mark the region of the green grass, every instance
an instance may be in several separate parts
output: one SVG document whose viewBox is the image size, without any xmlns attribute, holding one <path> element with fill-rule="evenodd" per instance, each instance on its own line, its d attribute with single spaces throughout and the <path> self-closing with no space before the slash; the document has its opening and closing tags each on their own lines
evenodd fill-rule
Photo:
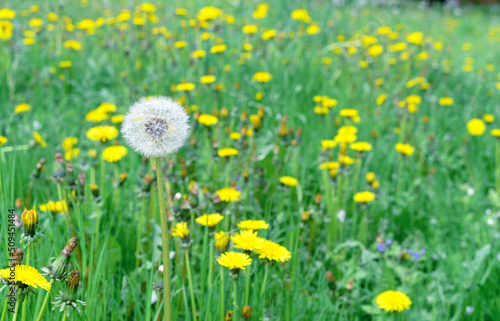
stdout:
<svg viewBox="0 0 500 321">
<path fill-rule="evenodd" d="M 401 290 L 413 301 L 409 310 L 394 316 L 399 320 L 496 320 L 500 310 L 498 294 L 500 245 L 498 239 L 500 197 L 497 190 L 499 161 L 494 161 L 500 145 L 489 129 L 498 128 L 500 29 L 498 8 L 483 7 L 445 8 L 422 8 L 410 3 L 396 7 L 333 7 L 329 1 L 270 1 L 266 19 L 256 20 L 251 15 L 259 3 L 220 1 L 210 3 L 237 19 L 232 25 L 218 18 L 203 30 L 188 23 L 208 1 L 155 3 L 158 22 L 137 26 L 129 19 L 127 31 L 106 23 L 90 34 L 77 28 L 78 21 L 117 16 L 123 9 L 135 10 L 136 1 L 93 2 L 39 3 L 40 11 L 22 15 L 35 2 L 8 1 L 1 6 L 15 10 L 13 38 L 0 42 L 0 134 L 9 140 L 0 149 L 0 188 L 2 268 L 8 266 L 7 225 L 8 209 L 15 208 L 18 216 L 24 208 L 60 200 L 57 184 L 53 182 L 54 156 L 66 137 L 77 137 L 80 155 L 72 161 L 75 176 L 83 172 L 85 197 L 69 202 L 69 216 L 39 211 L 40 242 L 33 245 L 30 264 L 39 270 L 57 257 L 73 234 L 80 240 L 70 262 L 80 273 L 79 299 L 87 302 L 84 317 L 72 312 L 68 320 L 161 320 L 162 300 L 150 305 L 151 291 L 161 283 L 161 232 L 156 183 L 145 197 L 138 196 L 146 173 L 155 177 L 152 160 L 144 160 L 132 150 L 117 164 L 103 163 L 87 154 L 92 148 L 99 154 L 114 142 L 99 144 L 86 139 L 86 130 L 96 125 L 85 121 L 85 115 L 105 101 L 117 105 L 115 114 L 125 114 L 132 103 L 144 96 L 163 95 L 180 99 L 191 111 L 192 137 L 197 141 L 163 161 L 163 172 L 169 184 L 168 198 L 177 223 L 185 213 L 192 243 L 188 250 L 198 320 L 222 320 L 220 301 L 223 288 L 224 312 L 233 309 L 233 285 L 227 270 L 214 263 L 212 287 L 208 289 L 209 249 L 214 240 L 192 219 L 208 212 L 228 214 L 216 229 L 237 232 L 236 222 L 246 219 L 265 219 L 271 226 L 258 235 L 287 247 L 293 255 L 288 262 L 270 264 L 264 294 L 260 295 L 265 273 L 265 262 L 253 254 L 248 303 L 253 309 L 251 320 L 389 320 L 390 314 L 377 308 L 375 297 L 386 290 Z M 341 125 L 357 126 L 357 140 L 371 143 L 374 149 L 361 155 L 360 162 L 343 168 L 335 180 L 318 165 L 339 159 L 339 146 L 322 153 L 321 140 L 334 138 Z M 193 320 L 185 257 L 178 238 L 172 237 L 169 249 L 176 252 L 172 265 L 173 320 Z M 227 133 L 253 126 L 241 113 L 256 114 L 261 107 L 265 112 L 260 129 L 252 136 L 233 142 Z M 242 191 L 240 200 L 221 209 L 213 202 L 212 193 L 233 184 Z M 418 31 L 424 33 L 425 45 L 407 44 L 408 60 L 399 59 L 401 52 L 389 52 L 389 45 L 405 41 L 408 34 Z M 195 107 L 207 114 L 227 108 L 230 114 L 209 130 L 195 121 Z M 363 69 L 359 63 L 367 59 L 361 37 L 374 35 L 385 50 Z M 467 122 L 486 113 L 497 117 L 481 136 L 471 136 L 467 130 Z M 29 296 L 24 320 L 35 320 L 46 296 L 43 290 L 37 289 Z M 322 31 L 312 36 L 305 33 L 308 24 L 290 19 L 291 11 L 304 7 Z M 326 115 L 315 115 L 313 97 L 324 94 L 339 101 Z M 237 282 L 237 310 L 232 320 L 242 320 L 241 309 L 245 305 L 246 275 L 242 273 Z M 32 45 L 23 45 L 23 38 L 33 17 L 44 19 Z M 233 146 L 241 152 L 228 162 L 217 158 L 212 138 L 220 148 Z M 354 193 L 366 190 L 375 191 L 376 199 L 364 207 L 353 202 Z M 423 99 L 413 114 L 397 105 L 411 94 Z M 411 158 L 399 155 L 393 146 L 401 140 L 416 148 Z M 200 76 L 213 74 L 224 87 L 222 92 L 200 82 Z M 338 114 L 344 107 L 357 109 L 362 122 L 356 123 Z M 186 94 L 172 90 L 182 81 L 196 83 L 196 89 Z M 64 316 L 50 304 L 42 320 L 62 320 Z M 257 71 L 267 71 L 274 77 L 266 84 L 251 80 Z M 399 35 L 393 40 L 375 32 L 379 26 L 388 26 Z M 282 187 L 279 180 L 283 175 L 298 178 L 298 187 Z M 102 201 L 93 200 L 90 187 L 92 174 L 101 192 Z M 429 88 L 407 87 L 408 80 L 423 76 Z M 367 172 L 374 172 L 381 188 L 374 190 L 364 179 Z M 47 159 L 40 177 L 33 181 L 30 176 L 40 159 Z M 256 36 L 244 35 L 240 29 L 247 23 L 259 26 Z M 82 51 L 67 49 L 61 44 L 68 39 L 80 41 Z M 210 48 L 219 40 L 228 47 L 222 54 L 210 54 Z M 382 254 L 377 250 L 377 238 L 394 240 Z M 276 28 L 278 35 L 267 42 L 260 38 L 263 31 Z M 180 210 L 185 197 L 198 200 L 188 212 Z M 47 144 L 46 149 L 34 143 L 33 132 L 38 131 Z M 29 112 L 14 114 L 14 108 L 22 102 L 31 105 Z M 401 257 L 409 251 L 426 250 L 420 259 Z M 68 177 L 60 185 L 62 197 L 71 194 Z M 63 16 L 71 18 L 76 29 L 71 32 L 64 29 Z M 50 300 L 67 286 L 62 282 L 54 283 Z M 278 135 L 283 118 L 294 134 Z M 206 50 L 206 56 L 196 61 L 189 54 L 198 49 Z M 439 106 L 440 97 L 453 97 L 453 106 Z M 244 43 L 252 44 L 251 57 L 242 58 Z M 127 173 L 127 180 L 118 188 L 114 183 L 120 173 Z M 159 25 L 167 28 L 168 37 L 151 33 Z M 464 71 L 465 58 L 473 58 L 473 71 Z M 186 18 L 174 15 L 178 6 L 188 9 Z M 188 42 L 187 48 L 176 49 L 173 42 L 183 40 Z M 340 208 L 347 212 L 344 223 L 336 219 Z M 198 195 L 190 193 L 190 181 L 199 186 Z M 58 13 L 59 21 L 49 22 L 48 12 Z M 356 46 L 357 54 L 347 54 L 344 46 Z M 61 69 L 60 61 L 72 61 L 72 68 Z M 387 93 L 387 101 L 377 106 L 376 98 Z M 430 55 L 424 61 L 416 58 L 424 50 Z M 213 33 L 211 40 L 202 40 L 202 32 Z M 301 220 L 304 210 L 310 212 L 309 220 Z M 19 247 L 22 228 L 15 234 Z M 433 48 L 437 41 L 443 44 L 443 50 Z M 356 159 L 355 151 L 347 149 L 350 157 Z M 323 64 L 322 58 L 331 58 L 331 64 Z M 126 145 L 120 135 L 116 142 Z M 24 205 L 16 207 L 18 197 Z M 344 48 L 340 54 L 331 49 Z"/>
</svg>

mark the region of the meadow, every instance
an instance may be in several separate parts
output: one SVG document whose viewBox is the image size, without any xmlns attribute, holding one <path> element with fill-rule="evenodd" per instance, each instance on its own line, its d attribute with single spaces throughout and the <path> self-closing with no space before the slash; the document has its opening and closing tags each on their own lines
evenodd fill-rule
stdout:
<svg viewBox="0 0 500 321">
<path fill-rule="evenodd" d="M 497 320 L 500 313 L 500 230 L 500 11 L 498 7 L 426 7 L 410 1 L 397 5 L 335 6 L 329 1 L 175 1 L 145 3 L 137 1 L 5 1 L 0 6 L 0 276 L 0 320 L 226 320 L 397 320 L 420 321 Z M 141 135 L 130 129 L 149 116 L 138 107 L 161 111 L 166 105 L 178 114 L 177 124 L 160 117 L 143 124 Z M 170 135 L 163 148 L 149 144 L 148 137 Z"/>
</svg>

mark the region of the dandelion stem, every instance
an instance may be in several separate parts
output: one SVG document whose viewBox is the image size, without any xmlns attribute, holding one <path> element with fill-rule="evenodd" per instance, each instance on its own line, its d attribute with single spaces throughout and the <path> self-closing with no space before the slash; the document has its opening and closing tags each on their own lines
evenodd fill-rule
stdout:
<svg viewBox="0 0 500 321">
<path fill-rule="evenodd" d="M 160 212 L 161 225 L 162 237 L 162 250 L 164 271 L 163 275 L 164 299 L 164 321 L 171 321 L 171 302 L 170 269 L 169 244 L 168 226 L 166 209 L 165 204 L 164 189 L 163 176 L 161 168 L 161 161 L 159 157 L 155 157 L 155 162 L 157 178 L 157 185 L 159 202 Z"/>
<path fill-rule="evenodd" d="M 18 299 L 15 306 L 15 310 L 12 321 L 16 321 L 18 313 L 19 305 L 20 301 L 21 301 L 19 297 Z"/>
<path fill-rule="evenodd" d="M 496 192 L 499 193 L 500 193 L 500 139 L 497 138 L 496 147 L 495 166 L 496 187 Z"/>
<path fill-rule="evenodd" d="M 8 307 L 8 303 L 9 297 L 6 297 L 6 298 L 3 309 L 2 314 L 0 319 L 1 321 L 5 321 L 6 316 Z"/>
<path fill-rule="evenodd" d="M 65 311 L 64 310 L 63 317 L 62 321 L 66 321 L 67 317 L 67 312 Z"/>
<path fill-rule="evenodd" d="M 245 297 L 245 305 L 248 305 L 249 298 L 250 282 L 250 270 L 251 266 L 249 266 L 245 271 L 246 276 L 246 280 Z"/>
<path fill-rule="evenodd" d="M 224 321 L 225 321 L 225 319 L 224 296 L 225 287 L 224 280 L 224 270 L 221 266 L 221 283 L 220 300 L 220 304 L 221 320 Z"/>
<path fill-rule="evenodd" d="M 233 320 L 237 321 L 238 320 L 237 305 L 237 279 L 234 279 L 233 282 L 233 316 Z"/>
<path fill-rule="evenodd" d="M 21 320 L 24 321 L 26 320 L 26 317 L 28 313 L 27 310 L 27 306 L 28 300 L 26 296 L 23 301 L 22 308 L 22 313 Z M 31 252 L 32 244 L 29 244 L 27 248 L 27 261 L 26 265 L 30 266 L 31 256 Z"/>
<path fill-rule="evenodd" d="M 192 277 L 191 274 L 191 269 L 189 261 L 189 253 L 187 249 L 186 248 L 185 254 L 186 264 L 186 268 L 187 270 L 189 287 L 191 299 L 192 315 L 192 319 L 196 321 L 197 320 L 196 315 L 196 306 L 194 294 Z"/>
<path fill-rule="evenodd" d="M 265 264 L 265 272 L 263 281 L 260 294 L 262 296 L 264 293 L 266 286 L 267 278 L 268 276 L 269 264 L 267 261 Z"/>
<path fill-rule="evenodd" d="M 48 304 L 50 297 L 51 292 L 47 292 L 46 296 L 45 298 L 41 309 L 36 320 L 37 321 L 41 321 Z M 54 278 L 51 278 L 50 282 L 51 286 L 51 288 L 54 283 Z"/>
</svg>

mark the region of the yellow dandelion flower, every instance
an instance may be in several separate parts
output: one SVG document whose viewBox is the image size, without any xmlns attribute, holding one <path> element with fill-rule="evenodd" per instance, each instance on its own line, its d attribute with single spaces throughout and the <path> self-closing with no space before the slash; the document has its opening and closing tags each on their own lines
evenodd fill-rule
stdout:
<svg viewBox="0 0 500 321">
<path fill-rule="evenodd" d="M 215 45 L 211 47 L 210 52 L 213 53 L 220 53 L 224 52 L 227 48 L 228 47 L 224 44 L 218 44 L 220 45 Z"/>
<path fill-rule="evenodd" d="M 118 131 L 115 127 L 111 126 L 98 126 L 89 129 L 86 134 L 87 138 L 93 141 L 96 141 L 105 142 L 109 140 L 115 139 L 118 135 Z"/>
<path fill-rule="evenodd" d="M 265 40 L 269 40 L 275 37 L 277 33 L 277 31 L 273 29 L 265 31 L 262 35 L 262 39 Z"/>
<path fill-rule="evenodd" d="M 216 81 L 216 77 L 212 75 L 205 75 L 200 78 L 200 82 L 204 84 L 210 84 Z"/>
<path fill-rule="evenodd" d="M 95 109 L 97 110 L 92 110 L 86 114 L 85 120 L 89 122 L 98 123 L 108 119 L 109 118 L 108 114 L 100 111 L 101 110 Z"/>
<path fill-rule="evenodd" d="M 46 148 L 47 146 L 46 142 L 45 141 L 38 132 L 34 132 L 33 135 L 34 141 L 35 139 L 36 144 L 40 145 L 42 148 Z"/>
<path fill-rule="evenodd" d="M 246 230 L 255 231 L 263 229 L 268 229 L 269 225 L 269 224 L 262 220 L 244 220 L 246 221 L 242 221 L 237 224 L 239 228 Z"/>
<path fill-rule="evenodd" d="M 351 143 L 350 148 L 357 151 L 361 153 L 367 151 L 371 151 L 372 149 L 372 145 L 366 142 L 356 142 L 352 144 Z"/>
<path fill-rule="evenodd" d="M 217 249 L 221 252 L 225 251 L 229 243 L 229 234 L 223 231 L 221 231 L 215 234 L 215 245 Z"/>
<path fill-rule="evenodd" d="M 467 129 L 471 135 L 476 136 L 481 136 L 484 132 L 486 128 L 486 127 L 485 123 L 481 120 L 476 118 L 472 119 L 467 123 Z"/>
<path fill-rule="evenodd" d="M 216 191 L 216 193 L 219 197 L 221 201 L 230 202 L 235 202 L 239 200 L 241 195 L 241 192 L 231 187 L 226 187 Z"/>
<path fill-rule="evenodd" d="M 70 148 L 65 151 L 65 159 L 68 161 L 70 161 L 77 157 L 80 153 L 80 149 L 78 148 Z"/>
<path fill-rule="evenodd" d="M 453 98 L 449 97 L 441 97 L 439 100 L 439 105 L 444 106 L 450 106 L 452 105 L 454 101 Z"/>
<path fill-rule="evenodd" d="M 215 116 L 208 114 L 201 114 L 198 118 L 198 122 L 206 126 L 210 126 L 214 125 L 218 123 L 218 118 Z"/>
<path fill-rule="evenodd" d="M 232 252 L 228 252 L 221 254 L 217 261 L 219 265 L 226 267 L 227 267 L 232 270 L 238 269 L 239 270 L 244 270 L 246 266 L 250 265 L 252 263 L 252 259 L 247 255 L 248 254 L 231 251 Z"/>
<path fill-rule="evenodd" d="M 311 18 L 309 15 L 307 10 L 303 9 L 295 9 L 291 14 L 291 18 L 294 20 L 301 21 L 306 23 L 310 23 L 311 22 Z"/>
<path fill-rule="evenodd" d="M 268 82 L 272 79 L 272 75 L 266 72 L 261 71 L 254 74 L 252 79 L 260 83 L 264 83 Z"/>
<path fill-rule="evenodd" d="M 203 226 L 207 226 L 210 228 L 212 228 L 216 226 L 224 217 L 218 213 L 213 213 L 215 214 L 208 214 L 210 215 L 205 214 L 197 218 L 196 217 L 196 222 L 201 225 Z"/>
<path fill-rule="evenodd" d="M 408 144 L 398 143 L 395 146 L 396 150 L 401 154 L 406 156 L 410 156 L 412 155 L 414 151 L 414 147 Z"/>
<path fill-rule="evenodd" d="M 96 110 L 103 113 L 111 113 L 116 111 L 117 109 L 117 108 L 114 104 L 106 102 L 100 104 Z"/>
<path fill-rule="evenodd" d="M 337 146 L 338 142 L 334 140 L 322 140 L 321 142 L 322 150 L 325 150 L 335 148 L 333 147 Z"/>
<path fill-rule="evenodd" d="M 355 202 L 360 203 L 367 203 L 373 201 L 375 198 L 375 194 L 369 191 L 365 191 L 363 192 L 359 192 L 355 194 L 353 198 Z"/>
<path fill-rule="evenodd" d="M 176 224 L 174 228 L 172 228 L 172 233 L 171 231 L 172 236 L 181 238 L 182 239 L 186 238 L 189 234 L 189 230 L 187 228 L 187 223 L 185 222 L 180 222 Z"/>
<path fill-rule="evenodd" d="M 21 103 L 15 107 L 14 114 L 18 114 L 26 112 L 30 110 L 31 108 L 31 106 L 29 104 L 25 103 Z"/>
<path fill-rule="evenodd" d="M 254 34 L 258 31 L 258 27 L 255 25 L 246 25 L 242 27 L 242 32 L 246 34 Z"/>
<path fill-rule="evenodd" d="M 366 175 L 366 179 L 367 183 L 371 183 L 375 180 L 376 176 L 375 173 L 371 172 L 368 172 Z"/>
<path fill-rule="evenodd" d="M 124 115 L 116 115 L 111 118 L 111 122 L 115 124 L 121 124 L 124 120 Z"/>
<path fill-rule="evenodd" d="M 234 156 L 239 154 L 239 152 L 237 149 L 231 148 L 223 148 L 218 151 L 218 156 L 221 157 L 227 157 Z"/>
<path fill-rule="evenodd" d="M 379 308 L 389 312 L 393 312 L 395 311 L 400 312 L 404 310 L 408 310 L 412 302 L 407 295 L 399 291 L 385 291 L 377 296 L 376 300 L 376 304 L 377 304 Z"/>
<path fill-rule="evenodd" d="M 194 90 L 196 86 L 192 83 L 181 83 L 176 86 L 176 90 L 179 91 L 186 91 L 186 92 Z"/>
<path fill-rule="evenodd" d="M 484 114 L 483 117 L 483 121 L 488 124 L 493 123 L 495 119 L 494 115 L 488 114 Z"/>
<path fill-rule="evenodd" d="M 323 169 L 334 170 L 339 168 L 340 167 L 340 163 L 339 162 L 329 161 L 330 162 L 325 162 L 319 165 L 318 169 Z"/>
<path fill-rule="evenodd" d="M 282 176 L 284 177 L 280 177 L 279 180 L 282 184 L 289 187 L 293 187 L 298 185 L 298 181 L 297 179 L 290 176 Z"/>
<path fill-rule="evenodd" d="M 78 143 L 78 138 L 76 137 L 68 137 L 64 139 L 62 143 L 62 148 L 65 150 L 70 149 Z"/>
<path fill-rule="evenodd" d="M 8 139 L 4 136 L 0 136 L 0 146 L 1 146 L 7 143 Z"/>
<path fill-rule="evenodd" d="M 104 149 L 102 156 L 105 161 L 110 162 L 117 162 L 123 158 L 127 153 L 128 152 L 126 147 L 118 145 L 114 145 Z"/>
<path fill-rule="evenodd" d="M 233 140 L 239 140 L 241 138 L 241 134 L 238 132 L 232 132 L 230 135 L 230 139 Z"/>
<path fill-rule="evenodd" d="M 35 288 L 41 288 L 49 292 L 50 292 L 51 288 L 51 284 L 33 267 L 24 265 L 16 265 L 14 273 L 14 278 L 11 273 L 11 268 L 8 268 L 0 270 L 0 278 L 15 282 L 20 282 L 25 285 L 34 287 Z"/>
<path fill-rule="evenodd" d="M 285 247 L 271 241 L 265 240 L 260 248 L 254 252 L 259 255 L 259 258 L 268 259 L 266 260 L 272 261 L 283 262 L 287 261 L 291 258 L 291 254 Z"/>
</svg>

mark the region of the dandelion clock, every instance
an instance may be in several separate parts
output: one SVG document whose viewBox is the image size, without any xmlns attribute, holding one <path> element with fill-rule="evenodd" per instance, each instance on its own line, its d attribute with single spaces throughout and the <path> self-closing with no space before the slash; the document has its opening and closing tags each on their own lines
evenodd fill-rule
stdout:
<svg viewBox="0 0 500 321">
<path fill-rule="evenodd" d="M 161 222 L 162 240 L 162 251 L 164 271 L 163 275 L 164 301 L 164 321 L 171 321 L 171 303 L 170 268 L 168 224 L 166 208 L 166 202 L 164 194 L 165 186 L 161 166 L 161 157 L 177 152 L 186 142 L 190 134 L 188 121 L 189 117 L 183 107 L 168 97 L 152 97 L 150 98 L 144 98 L 133 104 L 124 118 L 121 131 L 123 136 L 130 147 L 142 155 L 150 158 L 154 158 L 156 171 Z"/>
</svg>

